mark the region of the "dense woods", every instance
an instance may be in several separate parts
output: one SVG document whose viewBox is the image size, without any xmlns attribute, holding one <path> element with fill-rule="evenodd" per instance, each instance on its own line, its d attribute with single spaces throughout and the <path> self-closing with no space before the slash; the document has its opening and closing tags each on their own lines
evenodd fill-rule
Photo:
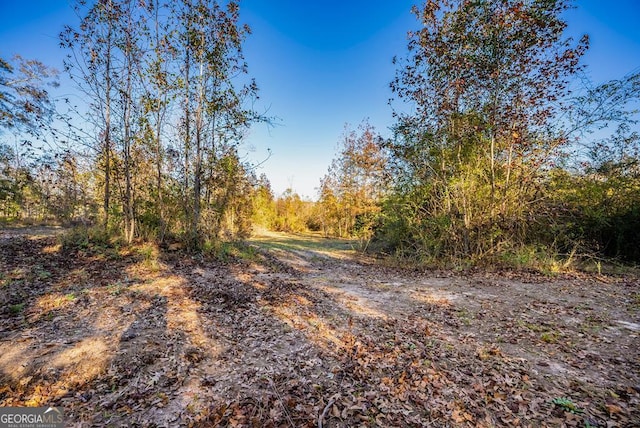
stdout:
<svg viewBox="0 0 640 428">
<path fill-rule="evenodd" d="M 91 228 L 92 233 L 123 240 L 180 241 L 194 250 L 216 247 L 211 243 L 246 238 L 257 228 L 295 232 L 318 231 L 327 236 L 359 238 L 361 249 L 428 264 L 497 264 L 559 270 L 577 261 L 609 258 L 630 262 L 639 262 L 640 196 L 637 109 L 640 96 L 640 74 L 636 72 L 602 84 L 588 83 L 582 58 L 589 46 L 588 36 L 576 41 L 567 37 L 563 13 L 573 5 L 568 0 L 430 1 L 414 8 L 417 30 L 409 33 L 407 52 L 395 57 L 396 77 L 390 76 L 396 124 L 387 138 L 365 120 L 357 129 L 347 126 L 338 140 L 337 155 L 319 184 L 317 201 L 304 200 L 291 189 L 275 196 L 267 179 L 239 154 L 239 146 L 251 125 L 271 119 L 254 108 L 259 91 L 243 55 L 243 43 L 252 31 L 241 23 L 238 1 L 181 0 L 176 2 L 121 0 L 77 1 L 78 27 L 66 27 L 59 37 L 66 56 L 65 69 L 86 102 L 80 106 L 68 101 L 55 104 L 46 89 L 57 84 L 57 73 L 35 60 L 0 59 L 0 215 L 4 221 L 54 221 Z"/>
</svg>

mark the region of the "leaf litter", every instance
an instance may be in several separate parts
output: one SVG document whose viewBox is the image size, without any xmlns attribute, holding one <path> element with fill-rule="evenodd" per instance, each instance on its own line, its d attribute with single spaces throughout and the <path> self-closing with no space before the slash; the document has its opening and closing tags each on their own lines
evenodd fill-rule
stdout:
<svg viewBox="0 0 640 428">
<path fill-rule="evenodd" d="M 640 343 L 636 326 L 640 323 L 639 278 L 626 276 L 600 278 L 580 275 L 552 278 L 526 274 L 479 272 L 420 272 L 386 267 L 350 252 L 313 246 L 301 251 L 299 238 L 291 251 L 281 244 L 276 252 L 257 240 L 254 260 L 223 263 L 169 252 L 156 264 L 145 263 L 134 251 L 121 251 L 108 257 L 99 252 L 56 249 L 55 237 L 31 237 L 14 233 L 0 240 L 0 406 L 62 405 L 70 426 L 226 426 L 231 427 L 472 426 L 576 426 L 627 427 L 640 425 Z"/>
</svg>

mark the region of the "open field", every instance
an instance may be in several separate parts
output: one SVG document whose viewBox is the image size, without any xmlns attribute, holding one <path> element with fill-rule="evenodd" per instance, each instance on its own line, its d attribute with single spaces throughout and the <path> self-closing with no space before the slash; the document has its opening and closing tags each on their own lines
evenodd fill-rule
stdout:
<svg viewBox="0 0 640 428">
<path fill-rule="evenodd" d="M 240 259 L 224 262 L 191 257 L 178 252 L 162 252 L 146 243 L 129 248 L 81 248 L 66 252 L 47 230 L 34 236 L 29 231 L 0 234 L 0 406 L 62 405 L 70 426 L 245 426 L 249 427 L 454 426 L 575 426 L 628 427 L 640 425 L 640 280 L 633 276 L 577 275 L 551 278 L 526 274 L 474 272 L 420 272 L 386 267 L 353 251 L 350 242 L 313 237 L 276 234 L 258 237 L 237 252 Z"/>
</svg>

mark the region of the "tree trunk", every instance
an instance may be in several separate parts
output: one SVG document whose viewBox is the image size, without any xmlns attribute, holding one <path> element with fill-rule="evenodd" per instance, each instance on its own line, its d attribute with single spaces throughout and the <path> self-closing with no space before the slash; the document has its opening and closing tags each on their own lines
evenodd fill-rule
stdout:
<svg viewBox="0 0 640 428">
<path fill-rule="evenodd" d="M 189 157 L 191 140 L 190 139 L 190 90 L 190 52 L 187 46 L 185 56 L 185 116 L 184 121 L 185 130 L 184 153 L 184 188 L 183 192 L 184 198 L 183 207 L 185 214 L 185 224 L 189 224 L 191 217 L 188 200 L 189 178 Z"/>
<path fill-rule="evenodd" d="M 125 93 L 123 94 L 124 100 L 124 115 L 123 119 L 124 123 L 124 162 L 125 184 L 125 238 L 128 243 L 132 242 L 135 231 L 135 224 L 131 176 L 131 143 L 132 139 L 131 132 L 131 92 L 132 90 L 131 85 L 132 63 L 130 41 L 127 41 L 127 79 Z"/>
<path fill-rule="evenodd" d="M 104 142 L 105 172 L 104 195 L 104 231 L 108 229 L 110 202 L 110 186 L 111 164 L 111 143 L 110 139 L 111 119 L 111 51 L 112 25 L 110 22 L 107 39 L 107 51 L 105 69 L 105 119 Z"/>
</svg>

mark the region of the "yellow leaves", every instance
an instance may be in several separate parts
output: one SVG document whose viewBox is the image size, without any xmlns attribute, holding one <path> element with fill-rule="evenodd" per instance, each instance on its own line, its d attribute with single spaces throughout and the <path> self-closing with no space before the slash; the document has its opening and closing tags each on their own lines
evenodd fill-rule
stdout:
<svg viewBox="0 0 640 428">
<path fill-rule="evenodd" d="M 341 415 L 341 413 L 338 407 L 334 404 L 331 409 L 331 415 L 339 418 Z"/>
<path fill-rule="evenodd" d="M 61 249 L 61 244 L 54 244 L 56 245 L 52 245 L 44 247 L 42 251 L 45 254 L 53 254 L 58 253 Z"/>
<path fill-rule="evenodd" d="M 493 346 L 489 348 L 481 347 L 477 350 L 476 354 L 479 359 L 483 361 L 487 360 L 488 359 L 492 356 L 498 356 L 498 357 L 502 356 L 502 352 L 498 347 L 494 346 Z"/>
<path fill-rule="evenodd" d="M 494 392 L 492 396 L 493 400 L 498 401 L 503 401 L 507 398 L 506 394 L 502 392 L 497 391 L 495 392 Z"/>
<path fill-rule="evenodd" d="M 479 359 L 483 361 L 489 359 L 490 357 L 490 355 L 485 349 L 481 348 L 477 351 L 477 355 Z"/>
<path fill-rule="evenodd" d="M 38 385 L 34 389 L 31 395 L 31 398 L 25 401 L 24 405 L 27 407 L 35 407 L 42 406 L 48 399 L 48 395 L 42 386 Z"/>
</svg>

